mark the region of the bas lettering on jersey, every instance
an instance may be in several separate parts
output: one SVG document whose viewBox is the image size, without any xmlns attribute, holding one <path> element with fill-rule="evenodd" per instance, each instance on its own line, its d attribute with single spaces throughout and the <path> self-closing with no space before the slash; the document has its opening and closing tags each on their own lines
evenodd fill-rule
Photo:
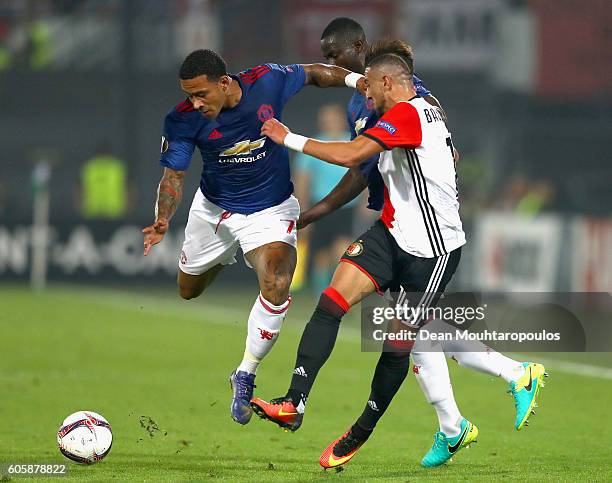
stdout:
<svg viewBox="0 0 612 483">
<path fill-rule="evenodd" d="M 380 117 L 380 113 L 376 112 L 372 99 L 367 98 L 357 91 L 356 91 L 349 102 L 347 108 L 347 117 L 351 131 L 351 139 L 353 139 L 368 129 L 374 126 Z M 363 162 L 360 166 L 360 170 L 363 176 L 367 179 L 369 192 L 368 203 L 368 208 L 375 210 L 382 210 L 384 199 L 384 184 L 377 168 L 378 160 L 378 154 Z M 425 97 L 432 94 L 415 74 L 413 80 L 416 91 L 419 96 Z"/>
<path fill-rule="evenodd" d="M 443 116 L 439 108 L 435 107 L 434 107 L 427 109 L 423 109 L 426 119 L 428 123 L 434 122 L 444 122 Z"/>
</svg>

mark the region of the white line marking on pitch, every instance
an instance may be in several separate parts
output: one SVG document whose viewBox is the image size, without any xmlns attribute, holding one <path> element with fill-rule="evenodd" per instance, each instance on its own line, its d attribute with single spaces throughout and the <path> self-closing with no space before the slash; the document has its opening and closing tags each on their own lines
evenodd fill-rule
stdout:
<svg viewBox="0 0 612 483">
<path fill-rule="evenodd" d="M 538 356 L 533 362 L 538 362 L 546 366 L 547 370 L 549 369 L 570 374 L 593 377 L 603 379 L 612 380 L 612 368 L 608 368 L 604 367 L 581 363 L 566 361 L 558 359 L 543 359 Z M 531 356 L 520 354 L 514 354 L 518 360 L 531 360 Z"/>
<path fill-rule="evenodd" d="M 211 304 L 186 306 L 178 306 L 167 302 L 164 297 L 156 297 L 149 295 L 127 293 L 113 289 L 97 290 L 95 294 L 90 294 L 88 290 L 83 290 L 80 294 L 92 296 L 99 302 L 100 292 L 104 292 L 112 296 L 109 300 L 105 300 L 105 304 L 140 311 L 139 307 L 144 306 L 146 310 L 154 310 L 157 315 L 164 315 L 189 319 L 204 317 L 210 322 L 223 325 L 232 324 L 228 319 L 242 319 L 246 317 L 246 312 L 230 307 Z M 550 358 L 542 358 L 538 356 L 536 361 L 543 364 L 549 369 L 569 374 L 612 380 L 612 368 L 605 367 Z M 361 336 L 360 329 L 353 327 L 342 327 L 340 335 L 344 340 L 359 341 Z M 516 360 L 531 360 L 533 356 L 522 354 L 512 354 Z M 301 331 L 302 327 L 289 326 L 284 331 Z"/>
</svg>

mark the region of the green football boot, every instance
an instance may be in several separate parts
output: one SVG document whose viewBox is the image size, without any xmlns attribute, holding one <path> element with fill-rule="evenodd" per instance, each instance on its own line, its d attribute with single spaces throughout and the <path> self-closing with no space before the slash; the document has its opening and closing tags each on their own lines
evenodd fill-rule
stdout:
<svg viewBox="0 0 612 483">
<path fill-rule="evenodd" d="M 422 459 L 421 465 L 425 467 L 433 467 L 441 465 L 449 460 L 460 450 L 465 447 L 469 447 L 470 444 L 476 442 L 478 434 L 478 428 L 473 424 L 464 418 L 460 423 L 461 431 L 457 436 L 448 438 L 442 431 L 437 432 L 434 437 L 434 443 L 432 447 Z"/>
</svg>

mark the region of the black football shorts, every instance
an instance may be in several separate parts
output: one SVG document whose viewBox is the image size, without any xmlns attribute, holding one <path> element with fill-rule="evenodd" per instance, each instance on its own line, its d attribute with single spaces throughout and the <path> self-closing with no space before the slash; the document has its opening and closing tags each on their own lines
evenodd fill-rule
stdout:
<svg viewBox="0 0 612 483">
<path fill-rule="evenodd" d="M 399 291 L 410 294 L 423 294 L 420 298 L 428 306 L 435 306 L 457 268 L 461 254 L 461 247 L 439 257 L 427 258 L 414 256 L 402 250 L 380 219 L 367 231 L 350 244 L 340 261 L 354 265 L 367 275 L 374 284 L 378 293 L 383 294 L 388 288 L 396 297 Z"/>
</svg>

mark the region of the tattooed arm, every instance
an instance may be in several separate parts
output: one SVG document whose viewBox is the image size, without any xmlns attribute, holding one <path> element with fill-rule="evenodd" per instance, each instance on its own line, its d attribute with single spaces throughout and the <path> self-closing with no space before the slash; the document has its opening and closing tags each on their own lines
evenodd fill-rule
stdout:
<svg viewBox="0 0 612 483">
<path fill-rule="evenodd" d="M 178 171 L 165 167 L 163 175 L 158 187 L 158 192 L 155 208 L 155 223 L 141 230 L 144 234 L 144 256 L 147 256 L 153 246 L 161 241 L 168 230 L 170 220 L 174 214 L 179 203 L 182 197 L 182 194 L 185 171 Z"/>
<path fill-rule="evenodd" d="M 352 72 L 341 67 L 318 63 L 316 64 L 302 64 L 306 75 L 305 85 L 314 85 L 318 87 L 338 87 L 345 86 L 345 77 Z M 365 81 L 362 77 L 357 83 L 357 88 L 360 92 L 365 93 Z"/>
</svg>

